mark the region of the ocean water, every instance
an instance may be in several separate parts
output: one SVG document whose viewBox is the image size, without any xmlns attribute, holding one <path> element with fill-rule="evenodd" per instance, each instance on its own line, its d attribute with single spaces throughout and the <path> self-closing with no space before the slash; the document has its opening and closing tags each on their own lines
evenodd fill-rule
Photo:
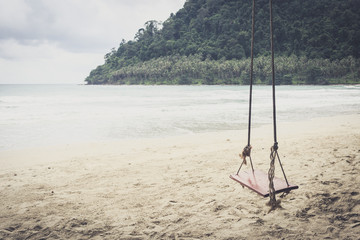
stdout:
<svg viewBox="0 0 360 240">
<path fill-rule="evenodd" d="M 0 85 L 0 150 L 17 149 L 38 146 L 114 140 L 132 138 L 147 138 L 180 135 L 189 133 L 210 132 L 221 130 L 237 130 L 247 128 L 248 114 L 249 86 L 98 86 L 76 85 Z M 318 117 L 360 113 L 360 85 L 354 86 L 276 86 L 277 121 L 299 121 Z M 272 124 L 272 103 L 271 86 L 253 86 L 253 103 L 252 118 L 254 127 L 264 124 Z"/>
</svg>

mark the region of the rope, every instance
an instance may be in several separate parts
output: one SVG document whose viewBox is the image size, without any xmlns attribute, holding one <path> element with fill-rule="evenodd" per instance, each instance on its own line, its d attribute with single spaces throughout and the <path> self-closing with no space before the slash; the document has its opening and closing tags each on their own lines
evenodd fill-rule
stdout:
<svg viewBox="0 0 360 240">
<path fill-rule="evenodd" d="M 275 167 L 275 158 L 277 157 L 280 164 L 281 168 L 282 171 L 288 187 L 289 185 L 286 176 L 277 151 L 278 149 L 277 135 L 276 112 L 276 108 L 275 85 L 275 74 L 274 51 L 273 28 L 273 19 L 272 4 L 272 0 L 269 0 L 270 14 L 270 29 L 271 47 L 272 81 L 272 87 L 273 109 L 273 116 L 274 138 L 274 145 L 271 149 L 270 160 L 271 158 L 269 173 L 268 171 L 269 185 L 269 192 L 270 200 L 269 204 L 271 207 L 270 211 L 280 206 L 280 203 L 276 201 L 274 185 L 273 186 L 273 182 Z"/>
<path fill-rule="evenodd" d="M 270 28 L 271 46 L 271 54 L 272 64 L 272 89 L 273 107 L 273 118 L 274 136 L 274 143 L 277 143 L 277 137 L 276 118 L 276 110 L 275 91 L 275 72 L 274 53 L 273 28 L 273 24 L 272 5 L 272 0 L 268 0 L 270 1 Z"/>
<path fill-rule="evenodd" d="M 275 78 L 274 57 L 273 35 L 273 26 L 272 5 L 272 0 L 269 0 L 270 14 L 270 33 L 271 43 L 272 73 L 272 83 L 273 111 L 273 115 L 274 137 L 274 146 L 271 147 L 270 162 L 270 168 L 268 172 L 269 186 L 269 195 L 270 199 L 269 204 L 271 206 L 271 210 L 270 211 L 276 208 L 276 199 L 274 186 L 273 181 L 275 169 L 275 156 L 276 158 L 278 148 L 276 132 L 276 113 L 275 92 Z"/>
<path fill-rule="evenodd" d="M 270 159 L 270 167 L 268 172 L 269 188 L 269 196 L 270 200 L 268 204 L 271 207 L 269 212 L 276 209 L 276 208 L 280 207 L 280 201 L 276 201 L 276 192 L 273 181 L 275 173 L 275 158 L 278 158 L 279 162 L 287 184 L 289 186 L 285 173 L 282 166 L 278 152 L 277 132 L 276 121 L 276 108 L 275 85 L 275 73 L 274 52 L 273 29 L 272 0 L 269 0 L 270 14 L 270 29 L 271 51 L 271 57 L 272 79 L 272 92 L 273 112 L 274 144 L 271 148 Z M 246 158 L 249 157 L 251 164 L 252 169 L 254 173 L 251 156 L 250 134 L 251 136 L 251 121 L 252 99 L 253 71 L 254 44 L 254 37 L 255 15 L 255 0 L 253 0 L 252 13 L 252 28 L 251 51 L 250 78 L 249 110 L 248 135 L 248 143 L 245 147 L 240 155 L 241 159 L 243 160 L 237 173 L 238 174 L 243 164 L 247 165 Z"/>
<path fill-rule="evenodd" d="M 254 170 L 251 157 L 251 148 L 253 148 L 249 145 L 246 145 L 241 154 L 239 154 L 240 158 L 243 160 L 237 172 L 237 176 L 238 175 L 241 169 L 243 164 L 247 165 L 246 157 L 249 157 L 253 173 L 254 171 Z"/>
<path fill-rule="evenodd" d="M 268 204 L 271 208 L 270 207 L 270 211 L 274 210 L 279 207 L 280 207 L 280 202 L 276 200 L 275 190 L 273 181 L 274 177 L 275 167 L 275 159 L 278 154 L 277 153 L 278 148 L 278 144 L 276 141 L 272 147 L 271 146 L 270 163 L 270 168 L 268 172 L 269 186 L 269 194 L 270 200 Z"/>
<path fill-rule="evenodd" d="M 249 145 L 247 145 L 243 150 L 243 151 L 240 155 L 241 159 L 243 159 L 243 163 L 246 165 L 247 164 L 246 159 L 246 157 L 250 157 L 251 152 L 251 148 L 253 148 Z"/>
<path fill-rule="evenodd" d="M 246 157 L 249 157 L 253 173 L 254 171 L 251 156 L 250 157 L 251 152 L 251 148 L 252 148 L 250 144 L 251 131 L 252 101 L 252 97 L 253 77 L 253 70 L 254 50 L 254 42 L 255 22 L 255 0 L 253 0 L 252 11 L 252 27 L 251 48 L 251 53 L 250 74 L 250 82 L 249 103 L 248 132 L 248 143 L 243 150 L 241 154 L 239 154 L 240 158 L 243 160 L 238 170 L 237 174 L 239 173 L 243 164 L 247 165 Z"/>
<path fill-rule="evenodd" d="M 254 42 L 255 16 L 255 0 L 253 0 L 252 13 L 252 29 L 251 48 L 251 54 L 250 73 L 250 85 L 249 104 L 249 111 L 248 130 L 248 146 L 250 146 L 251 125 L 251 121 L 252 99 L 252 95 L 253 77 L 253 68 L 254 50 Z"/>
<path fill-rule="evenodd" d="M 275 158 L 278 158 L 284 177 L 288 186 L 289 186 L 283 167 L 281 163 L 279 155 L 277 151 L 278 149 L 277 135 L 276 118 L 276 108 L 275 85 L 275 73 L 274 52 L 273 29 L 272 0 L 269 0 L 270 14 L 270 29 L 271 51 L 271 57 L 272 79 L 272 92 L 273 112 L 274 144 L 271 148 L 270 159 L 270 167 L 268 172 L 269 188 L 269 196 L 270 200 L 268 204 L 271 207 L 269 212 L 276 209 L 280 207 L 280 201 L 276 201 L 276 192 L 273 181 L 275 173 Z M 252 27 L 251 50 L 250 78 L 249 110 L 248 133 L 248 143 L 243 150 L 241 154 L 239 154 L 242 160 L 243 160 L 237 173 L 238 174 L 243 164 L 247 164 L 246 158 L 249 157 L 251 164 L 252 169 L 254 173 L 254 170 L 251 157 L 251 147 L 250 143 L 251 129 L 251 121 L 252 99 L 253 71 L 254 45 L 254 39 L 255 17 L 255 0 L 253 0 L 252 13 Z"/>
</svg>

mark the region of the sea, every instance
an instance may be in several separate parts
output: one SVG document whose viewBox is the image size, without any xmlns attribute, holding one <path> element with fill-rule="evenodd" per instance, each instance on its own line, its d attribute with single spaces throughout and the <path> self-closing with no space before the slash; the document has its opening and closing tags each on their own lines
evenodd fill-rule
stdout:
<svg viewBox="0 0 360 240">
<path fill-rule="evenodd" d="M 0 84 L 0 151 L 51 145 L 68 144 L 86 142 L 113 141 L 134 138 L 155 138 L 197 133 L 213 132 L 226 130 L 233 131 L 246 129 L 248 125 L 249 97 L 249 86 L 124 86 L 102 85 L 16 85 Z M 276 86 L 276 113 L 278 122 L 286 122 L 301 121 L 319 117 L 325 117 L 346 114 L 360 114 L 360 85 L 336 85 L 334 86 Z M 273 123 L 272 99 L 272 86 L 253 86 L 252 127 Z"/>
</svg>

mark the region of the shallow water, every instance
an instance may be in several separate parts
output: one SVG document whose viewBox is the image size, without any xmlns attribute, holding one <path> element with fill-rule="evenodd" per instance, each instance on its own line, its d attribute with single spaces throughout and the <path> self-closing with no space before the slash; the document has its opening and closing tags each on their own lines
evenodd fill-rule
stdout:
<svg viewBox="0 0 360 240">
<path fill-rule="evenodd" d="M 208 132 L 220 130 L 239 130 L 247 127 L 248 113 L 249 87 L 245 86 L 97 86 L 75 85 L 0 85 L 0 150 L 47 145 L 51 145 L 89 141 L 103 141 L 120 139 L 171 136 L 189 133 Z M 295 121 L 335 115 L 360 113 L 360 86 L 276 86 L 277 121 Z M 253 107 L 252 114 L 253 126 L 272 123 L 272 103 L 271 86 L 253 86 Z"/>
</svg>

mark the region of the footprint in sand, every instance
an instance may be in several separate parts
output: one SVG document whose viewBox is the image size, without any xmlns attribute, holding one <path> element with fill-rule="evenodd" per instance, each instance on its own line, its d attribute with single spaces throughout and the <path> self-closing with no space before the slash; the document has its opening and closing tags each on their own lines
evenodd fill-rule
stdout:
<svg viewBox="0 0 360 240">
<path fill-rule="evenodd" d="M 36 225 L 33 229 L 33 230 L 38 231 L 42 230 L 44 228 L 42 226 L 38 225 Z"/>
</svg>

